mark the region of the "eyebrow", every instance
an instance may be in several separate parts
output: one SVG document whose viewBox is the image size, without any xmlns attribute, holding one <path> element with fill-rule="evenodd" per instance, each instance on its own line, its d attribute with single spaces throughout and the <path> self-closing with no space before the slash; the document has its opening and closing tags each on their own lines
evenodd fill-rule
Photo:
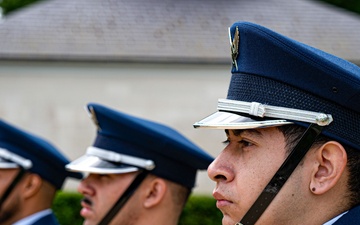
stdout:
<svg viewBox="0 0 360 225">
<path fill-rule="evenodd" d="M 235 136 L 239 136 L 245 133 L 250 133 L 248 134 L 254 135 L 258 137 L 262 137 L 263 135 L 259 130 L 253 129 L 245 129 L 243 130 L 237 129 L 233 130 L 231 130 Z M 226 129 L 225 132 L 228 136 L 230 131 L 229 129 Z"/>
</svg>

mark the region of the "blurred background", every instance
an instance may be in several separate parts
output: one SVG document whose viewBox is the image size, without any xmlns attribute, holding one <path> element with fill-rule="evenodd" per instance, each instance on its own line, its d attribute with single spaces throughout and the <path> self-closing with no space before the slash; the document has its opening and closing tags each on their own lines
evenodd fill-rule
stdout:
<svg viewBox="0 0 360 225">
<path fill-rule="evenodd" d="M 223 131 L 215 130 L 195 130 L 191 124 L 217 110 L 217 98 L 225 98 L 230 78 L 231 61 L 228 29 L 235 21 L 244 20 L 260 24 L 295 39 L 346 59 L 360 66 L 360 2 L 355 0 L 341 1 L 291 0 L 184 0 L 180 1 L 168 0 L 75 0 L 43 0 L 39 1 L 9 0 L 1 0 L 2 11 L 0 23 L 0 117 L 14 125 L 43 137 L 50 141 L 72 160 L 82 155 L 87 147 L 91 145 L 96 133 L 95 128 L 84 109 L 87 103 L 96 102 L 130 114 L 169 125 L 179 131 L 191 140 L 215 157 L 222 149 L 225 136 Z M 214 184 L 207 176 L 206 172 L 200 172 L 194 193 L 211 194 Z M 76 190 L 77 181 L 69 180 L 65 186 L 65 190 Z"/>
</svg>

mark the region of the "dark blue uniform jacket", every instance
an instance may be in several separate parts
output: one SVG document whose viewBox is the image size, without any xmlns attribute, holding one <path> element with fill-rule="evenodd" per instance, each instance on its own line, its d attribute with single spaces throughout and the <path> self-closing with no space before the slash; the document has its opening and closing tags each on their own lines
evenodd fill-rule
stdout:
<svg viewBox="0 0 360 225">
<path fill-rule="evenodd" d="M 59 224 L 54 214 L 52 213 L 53 214 L 49 214 L 41 218 L 32 224 L 33 225 L 59 225 Z"/>
<path fill-rule="evenodd" d="M 357 206 L 351 209 L 338 220 L 333 224 L 336 225 L 360 225 L 360 205 Z"/>
</svg>

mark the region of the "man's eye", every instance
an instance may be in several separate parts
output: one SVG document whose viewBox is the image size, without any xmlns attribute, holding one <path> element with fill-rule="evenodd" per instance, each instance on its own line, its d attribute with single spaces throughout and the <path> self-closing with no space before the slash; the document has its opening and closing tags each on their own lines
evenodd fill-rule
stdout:
<svg viewBox="0 0 360 225">
<path fill-rule="evenodd" d="M 109 175 L 107 174 L 98 174 L 98 178 L 104 178 L 102 179 L 109 177 Z"/>
<path fill-rule="evenodd" d="M 226 140 L 221 143 L 226 144 L 230 143 L 231 142 L 227 139 L 228 140 Z"/>
<path fill-rule="evenodd" d="M 253 143 L 250 142 L 245 140 L 242 140 L 238 142 L 240 143 L 240 144 L 245 147 L 252 146 L 253 146 Z"/>
</svg>

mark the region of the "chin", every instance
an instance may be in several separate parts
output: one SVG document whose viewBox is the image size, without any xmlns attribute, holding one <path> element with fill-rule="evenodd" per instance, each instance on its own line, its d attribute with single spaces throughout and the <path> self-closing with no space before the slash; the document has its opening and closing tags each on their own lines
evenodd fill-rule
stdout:
<svg viewBox="0 0 360 225">
<path fill-rule="evenodd" d="M 228 217 L 230 216 L 224 215 L 223 216 L 222 221 L 222 225 L 233 225 L 239 222 L 240 221 L 233 220 L 235 219 Z"/>
<path fill-rule="evenodd" d="M 98 224 L 98 223 L 94 221 L 84 219 L 86 220 L 83 221 L 83 225 L 94 225 Z"/>
</svg>

